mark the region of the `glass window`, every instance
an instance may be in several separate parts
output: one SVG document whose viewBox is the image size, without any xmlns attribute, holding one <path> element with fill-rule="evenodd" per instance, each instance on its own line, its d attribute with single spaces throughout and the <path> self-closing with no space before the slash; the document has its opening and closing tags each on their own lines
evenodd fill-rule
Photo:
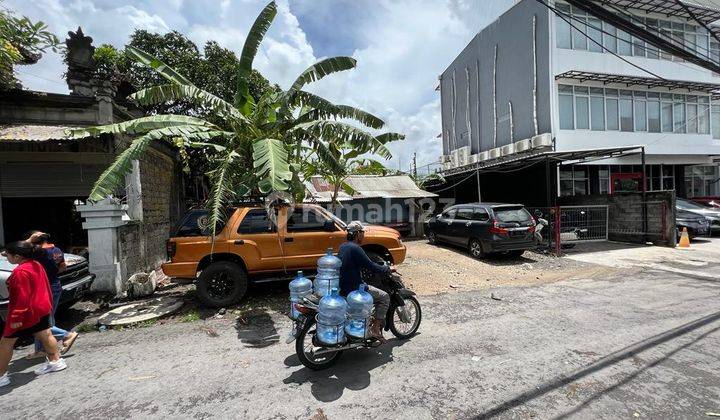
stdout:
<svg viewBox="0 0 720 420">
<path fill-rule="evenodd" d="M 472 208 L 459 208 L 456 213 L 455 220 L 472 220 L 473 210 Z"/>
<path fill-rule="evenodd" d="M 712 131 L 712 135 L 713 139 L 720 139 L 720 106 L 716 105 L 712 105 L 711 122 Z"/>
<path fill-rule="evenodd" d="M 600 131 L 605 129 L 605 121 L 604 98 L 602 97 L 592 96 L 590 100 L 591 102 L 591 129 Z"/>
<path fill-rule="evenodd" d="M 576 96 L 576 129 L 589 129 L 589 108 L 588 97 L 580 96 Z"/>
<path fill-rule="evenodd" d="M 474 208 L 472 216 L 472 220 L 479 221 L 486 221 L 490 220 L 488 212 L 485 209 L 481 208 Z"/>
<path fill-rule="evenodd" d="M 616 89 L 605 89 L 605 92 L 606 96 L 610 96 L 617 97 L 618 95 L 618 90 Z"/>
<path fill-rule="evenodd" d="M 578 18 L 573 20 L 573 26 L 576 28 L 571 28 L 572 34 L 573 49 L 578 50 L 587 50 L 587 45 L 588 41 L 587 37 L 583 33 L 583 32 L 587 33 L 587 28 L 584 18 Z"/>
<path fill-rule="evenodd" d="M 606 98 L 606 104 L 607 126 L 607 130 L 619 130 L 618 105 L 618 99 L 612 98 Z"/>
<path fill-rule="evenodd" d="M 637 38 L 633 37 L 632 39 L 633 45 L 633 54 L 634 56 L 638 56 L 645 57 L 645 50 L 644 45 L 645 45 L 643 41 Z"/>
<path fill-rule="evenodd" d="M 604 169 L 600 169 L 599 172 L 599 193 L 602 194 L 608 194 L 609 192 L 609 187 L 610 175 L 609 171 L 606 166 Z"/>
<path fill-rule="evenodd" d="M 189 212 L 178 225 L 173 236 L 182 237 L 208 236 L 212 234 L 209 224 L 209 216 L 207 210 L 203 209 L 196 209 Z M 215 232 L 221 232 L 225 223 L 219 222 Z"/>
<path fill-rule="evenodd" d="M 634 111 L 635 131 L 647 131 L 647 122 L 646 101 L 640 100 L 635 100 L 634 105 Z"/>
<path fill-rule="evenodd" d="M 617 51 L 617 29 L 613 26 L 607 23 L 608 22 L 603 22 L 603 29 L 605 33 L 603 35 L 603 44 L 606 50 L 616 54 Z"/>
<path fill-rule="evenodd" d="M 673 105 L 673 132 L 678 133 L 685 133 L 685 104 L 676 102 Z"/>
<path fill-rule="evenodd" d="M 661 116 L 662 120 L 662 132 L 673 132 L 673 110 L 672 103 L 666 102 L 662 102 Z"/>
<path fill-rule="evenodd" d="M 687 125 L 686 123 L 687 132 L 693 134 L 697 134 L 698 130 L 698 105 L 690 103 L 686 105 L 687 115 Z"/>
<path fill-rule="evenodd" d="M 620 55 L 624 55 L 628 56 L 632 55 L 631 35 L 623 31 L 618 30 L 618 52 Z"/>
<path fill-rule="evenodd" d="M 250 209 L 243 219 L 238 228 L 238 233 L 244 234 L 267 233 L 271 233 L 275 232 L 275 227 L 269 219 L 266 209 Z"/>
<path fill-rule="evenodd" d="M 573 95 L 561 94 L 559 96 L 559 109 L 560 129 L 574 129 L 574 116 Z"/>
<path fill-rule="evenodd" d="M 565 85 L 561 84 L 560 86 L 559 84 L 558 91 L 561 93 L 568 93 L 572 94 L 573 92 L 573 86 L 569 85 Z"/>
<path fill-rule="evenodd" d="M 577 94 L 582 94 L 587 95 L 588 93 L 588 87 L 580 86 L 575 86 L 574 88 L 574 92 Z"/>
<path fill-rule="evenodd" d="M 571 33 L 571 27 L 569 23 L 564 20 L 561 16 L 555 15 L 556 31 L 556 46 L 559 48 L 570 49 L 572 48 Z M 563 10 L 566 6 L 569 10 L 569 6 L 565 5 L 558 4 L 557 8 Z"/>
<path fill-rule="evenodd" d="M 647 105 L 648 121 L 648 131 L 651 132 L 659 133 L 661 129 L 660 120 L 660 102 L 656 101 L 648 101 Z"/>
<path fill-rule="evenodd" d="M 698 130 L 699 134 L 709 134 L 710 130 L 710 126 L 709 122 L 710 118 L 709 111 L 709 105 L 705 105 L 701 104 L 699 107 L 698 116 Z"/>
<path fill-rule="evenodd" d="M 620 120 L 620 125 L 621 131 L 625 131 L 629 132 L 633 131 L 633 104 L 632 100 L 628 99 L 621 99 L 619 104 Z"/>
<path fill-rule="evenodd" d="M 530 214 L 525 208 L 519 207 L 509 207 L 511 208 L 502 207 L 493 210 L 495 217 L 501 222 L 519 222 L 517 223 L 525 222 L 529 222 L 532 220 L 532 216 Z"/>
<path fill-rule="evenodd" d="M 314 211 L 308 209 L 296 208 L 287 223 L 287 232 L 319 231 L 324 230 L 324 226 L 325 218 L 319 215 Z"/>
<path fill-rule="evenodd" d="M 590 39 L 588 42 L 588 50 L 595 52 L 603 52 L 602 43 L 602 34 L 601 30 L 602 26 L 601 24 L 601 20 L 594 18 L 588 18 L 588 34 Z"/>
</svg>

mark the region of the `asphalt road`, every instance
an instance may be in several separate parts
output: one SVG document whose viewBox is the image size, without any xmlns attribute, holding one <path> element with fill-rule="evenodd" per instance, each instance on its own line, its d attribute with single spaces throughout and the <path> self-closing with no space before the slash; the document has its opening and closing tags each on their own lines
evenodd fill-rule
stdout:
<svg viewBox="0 0 720 420">
<path fill-rule="evenodd" d="M 420 334 L 407 342 L 392 340 L 378 349 L 347 352 L 337 366 L 318 373 L 300 366 L 291 345 L 283 344 L 290 322 L 278 313 L 260 313 L 240 325 L 231 317 L 121 331 L 83 334 L 67 359 L 69 370 L 36 378 L 28 361 L 15 360 L 11 367 L 13 386 L 0 391 L 3 418 L 142 418 L 155 417 L 310 418 L 456 418 L 479 417 L 526 418 L 707 418 L 705 412 L 720 412 L 720 268 L 715 264 L 703 268 L 704 273 L 719 274 L 715 278 L 646 268 L 630 276 L 625 273 L 603 279 L 574 280 L 529 287 L 504 287 L 491 290 L 500 300 L 490 299 L 488 290 L 422 297 L 424 316 Z"/>
</svg>

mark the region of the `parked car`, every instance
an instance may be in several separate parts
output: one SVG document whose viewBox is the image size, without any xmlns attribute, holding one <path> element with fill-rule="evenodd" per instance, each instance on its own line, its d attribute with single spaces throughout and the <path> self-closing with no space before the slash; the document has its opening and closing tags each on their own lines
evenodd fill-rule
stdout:
<svg viewBox="0 0 720 420">
<path fill-rule="evenodd" d="M 493 253 L 503 253 L 514 256 L 520 256 L 527 250 L 535 249 L 536 245 L 534 235 L 536 224 L 530 213 L 521 204 L 481 203 L 471 203 L 451 206 L 440 214 L 426 221 L 425 231 L 429 242 L 434 243 L 443 242 L 466 247 L 471 255 L 476 258 Z"/>
<path fill-rule="evenodd" d="M 167 243 L 168 262 L 162 265 L 163 272 L 170 277 L 182 279 L 196 279 L 198 297 L 203 304 L 210 307 L 224 307 L 237 302 L 245 295 L 249 283 L 286 278 L 298 270 L 315 270 L 317 261 L 330 247 L 336 252 L 346 239 L 345 223 L 318 205 L 298 205 L 292 210 L 287 207 L 278 207 L 277 220 L 287 220 L 287 223 L 273 223 L 268 216 L 267 210 L 259 205 L 248 205 L 230 209 L 226 223 L 216 228 L 217 234 L 213 241 L 207 228 L 207 212 L 203 209 L 191 210 L 183 219 Z M 406 249 L 397 230 L 380 226 L 368 226 L 362 246 L 371 258 L 384 260 L 392 264 L 400 264 L 405 260 Z"/>
<path fill-rule="evenodd" d="M 69 305 L 81 299 L 87 290 L 89 290 L 96 275 L 89 272 L 88 263 L 86 259 L 80 256 L 66 253 L 64 255 L 67 267 L 66 271 L 62 272 L 59 276 L 63 291 L 61 296 L 60 305 Z M 6 282 L 16 265 L 9 263 L 5 257 L 0 256 L 0 314 L 4 320 L 5 318 L 8 302 L 8 293 Z"/>
<path fill-rule="evenodd" d="M 705 196 L 701 197 L 692 197 L 690 200 L 694 202 L 710 208 L 720 209 L 720 197 L 714 196 Z"/>
<path fill-rule="evenodd" d="M 676 210 L 688 211 L 702 216 L 706 218 L 709 224 L 710 231 L 708 233 L 720 232 L 720 209 L 716 209 L 702 205 L 686 199 L 678 198 L 676 200 Z"/>
<path fill-rule="evenodd" d="M 687 228 L 689 238 L 692 239 L 696 237 L 709 235 L 709 223 L 706 217 L 700 214 L 694 212 L 683 210 L 678 208 L 676 214 L 677 239 L 679 240 L 683 228 Z"/>
</svg>

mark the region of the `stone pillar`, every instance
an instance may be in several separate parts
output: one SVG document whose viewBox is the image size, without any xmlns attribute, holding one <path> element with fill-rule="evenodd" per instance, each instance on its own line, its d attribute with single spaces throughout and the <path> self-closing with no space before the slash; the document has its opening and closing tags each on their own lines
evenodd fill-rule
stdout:
<svg viewBox="0 0 720 420">
<path fill-rule="evenodd" d="M 109 292 L 117 294 L 121 292 L 123 287 L 123 280 L 119 261 L 118 228 L 128 223 L 126 214 L 118 201 L 108 198 L 95 203 L 89 202 L 83 205 L 78 205 L 77 209 L 85 220 L 82 227 L 88 232 L 89 270 L 97 276 L 93 284 L 93 290 Z"/>
</svg>

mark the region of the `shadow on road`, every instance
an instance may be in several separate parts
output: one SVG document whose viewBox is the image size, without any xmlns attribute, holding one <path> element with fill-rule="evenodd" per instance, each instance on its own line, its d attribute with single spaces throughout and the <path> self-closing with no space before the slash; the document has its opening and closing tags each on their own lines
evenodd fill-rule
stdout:
<svg viewBox="0 0 720 420">
<path fill-rule="evenodd" d="M 534 263 L 538 261 L 532 258 L 533 253 L 531 251 L 527 251 L 523 256 L 517 257 L 499 253 L 495 254 L 487 254 L 478 261 L 494 266 L 508 266 L 521 265 L 527 263 Z M 434 245 L 438 247 L 455 253 L 465 258 L 473 258 L 468 253 L 468 249 L 450 244 L 443 243 Z"/>
<path fill-rule="evenodd" d="M 639 353 L 691 332 L 704 326 L 720 320 L 720 311 L 719 311 L 635 343 L 610 354 L 583 368 L 570 373 L 561 375 L 530 390 L 522 393 L 480 414 L 477 418 L 491 418 L 542 396 L 550 392 L 617 363 L 623 360 L 631 358 Z M 713 332 L 714 330 L 700 336 L 698 340 Z M 656 365 L 659 361 L 648 366 L 649 367 Z M 607 391 L 615 388 L 611 387 Z M 675 353 L 671 352 L 668 356 Z M 618 386 L 625 382 L 621 382 Z"/>
<path fill-rule="evenodd" d="M 361 390 L 367 388 L 371 382 L 370 371 L 384 365 L 393 360 L 393 349 L 403 345 L 411 340 L 389 339 L 387 343 L 376 348 L 346 351 L 336 365 L 322 371 L 314 371 L 305 367 L 295 371 L 287 378 L 282 381 L 286 384 L 301 384 L 311 382 L 311 393 L 320 402 L 330 402 L 339 399 L 343 394 L 345 389 L 354 390 Z M 293 354 L 285 359 L 286 366 L 291 367 L 302 366 L 297 355 Z"/>
<path fill-rule="evenodd" d="M 14 390 L 27 384 L 37 378 L 33 371 L 21 372 L 27 369 L 39 367 L 40 364 L 45 362 L 45 359 L 38 359 L 28 360 L 23 357 L 21 357 L 11 362 L 8 368 L 8 373 L 10 376 L 11 381 L 10 385 L 0 388 L 0 397 L 10 393 Z M 73 354 L 61 356 L 66 360 L 73 358 Z M 61 373 L 52 373 L 55 374 L 63 374 Z"/>
<path fill-rule="evenodd" d="M 240 318 L 236 321 L 235 328 L 239 338 L 246 347 L 255 348 L 262 348 L 270 346 L 279 342 L 279 335 L 271 316 L 266 312 L 250 314 Z"/>
</svg>

